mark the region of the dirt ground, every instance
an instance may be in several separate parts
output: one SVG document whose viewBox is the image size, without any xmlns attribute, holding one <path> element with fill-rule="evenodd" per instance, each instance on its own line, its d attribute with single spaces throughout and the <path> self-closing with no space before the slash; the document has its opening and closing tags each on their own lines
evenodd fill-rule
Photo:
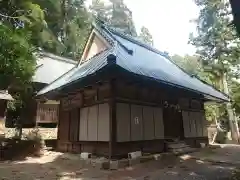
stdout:
<svg viewBox="0 0 240 180">
<path fill-rule="evenodd" d="M 115 171 L 110 171 L 98 170 L 93 168 L 87 169 L 82 168 L 79 162 L 77 155 L 66 156 L 66 154 L 55 152 L 45 151 L 43 156 L 39 158 L 27 158 L 23 160 L 3 162 L 0 163 L 0 179 L 11 180 L 37 180 L 41 179 L 48 180 L 55 180 L 53 179 L 66 180 L 72 179 L 79 180 L 93 180 L 97 179 L 102 180 L 147 180 L 218 180 L 216 179 L 226 180 L 230 178 L 235 170 L 240 167 L 240 158 L 239 154 L 240 150 L 240 146 L 227 145 L 216 149 L 204 149 L 199 152 L 192 153 L 187 155 L 183 155 L 178 157 L 174 156 L 169 156 L 157 161 L 153 161 L 145 163 L 132 167 Z"/>
</svg>

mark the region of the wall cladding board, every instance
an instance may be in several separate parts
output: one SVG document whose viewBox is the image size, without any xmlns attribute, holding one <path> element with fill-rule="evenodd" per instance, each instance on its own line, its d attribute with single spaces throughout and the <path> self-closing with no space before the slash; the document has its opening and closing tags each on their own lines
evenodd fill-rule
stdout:
<svg viewBox="0 0 240 180">
<path fill-rule="evenodd" d="M 144 106 L 143 106 L 143 130 L 144 140 L 151 140 L 155 138 L 154 131 L 154 118 L 153 109 L 152 107 Z"/>
<path fill-rule="evenodd" d="M 70 133 L 69 137 L 70 135 L 69 140 L 72 141 L 78 141 L 79 137 L 78 135 L 78 131 L 79 115 L 79 108 L 76 108 L 70 111 L 70 128 L 69 132 L 70 130 L 69 135 Z"/>
<path fill-rule="evenodd" d="M 87 141 L 88 139 L 88 120 L 89 108 L 87 107 L 83 108 L 81 108 L 80 111 L 80 116 L 79 131 L 79 140 L 82 141 Z"/>
<path fill-rule="evenodd" d="M 184 132 L 185 137 L 191 137 L 190 132 L 190 127 L 189 112 L 187 111 L 182 111 L 183 122 Z"/>
<path fill-rule="evenodd" d="M 82 141 L 109 141 L 109 107 L 108 103 L 104 103 L 104 104 L 95 105 L 90 107 L 81 108 L 80 113 L 79 133 L 79 140 Z"/>
<path fill-rule="evenodd" d="M 142 106 L 138 105 L 131 105 L 131 141 L 139 141 L 143 140 L 143 122 L 142 117 L 143 119 L 142 114 Z"/>
<path fill-rule="evenodd" d="M 203 115 L 202 114 L 204 113 L 198 112 L 198 123 L 199 121 L 198 128 L 198 133 L 199 137 L 202 137 L 203 135 L 203 122 L 202 119 L 203 121 L 202 117 Z"/>
<path fill-rule="evenodd" d="M 164 132 L 163 115 L 162 108 L 158 107 L 144 106 L 131 104 L 121 103 L 117 103 L 117 140 L 118 142 L 137 141 L 147 140 L 162 139 L 164 138 Z"/>
<path fill-rule="evenodd" d="M 130 141 L 130 105 L 128 104 L 121 103 L 117 103 L 116 107 L 116 111 L 117 129 L 117 141 L 119 142 L 123 142 Z"/>
<path fill-rule="evenodd" d="M 66 140 L 66 142 L 69 138 L 69 113 L 70 112 L 61 110 L 60 113 L 60 117 L 59 115 L 60 119 L 59 128 L 58 132 L 59 134 L 58 138 L 62 140 Z"/>
<path fill-rule="evenodd" d="M 184 111 L 182 112 L 184 127 L 184 133 L 185 137 L 202 137 L 207 136 L 204 133 L 205 130 L 206 132 L 206 128 L 204 124 L 205 122 L 205 116 L 204 112 L 185 111 Z"/>
<path fill-rule="evenodd" d="M 106 103 L 102 104 L 99 104 L 99 108 L 98 121 L 98 141 L 109 141 L 109 113 L 110 113 L 109 109 L 109 105 Z"/>
<path fill-rule="evenodd" d="M 190 125 L 191 129 L 191 137 L 197 137 L 196 128 L 196 121 L 195 112 L 191 112 L 189 113 L 190 117 L 190 121 L 191 127 Z"/>
<path fill-rule="evenodd" d="M 158 107 L 155 107 L 154 110 L 154 118 L 155 134 L 155 139 L 164 139 L 164 129 L 163 116 L 163 112 L 162 108 Z"/>
<path fill-rule="evenodd" d="M 89 106 L 88 122 L 88 141 L 97 141 L 98 129 L 98 105 L 95 105 L 90 107 Z"/>
</svg>

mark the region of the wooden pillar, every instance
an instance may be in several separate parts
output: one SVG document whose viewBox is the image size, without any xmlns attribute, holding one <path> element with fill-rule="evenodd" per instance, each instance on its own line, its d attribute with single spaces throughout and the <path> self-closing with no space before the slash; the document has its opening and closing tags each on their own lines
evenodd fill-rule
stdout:
<svg viewBox="0 0 240 180">
<path fill-rule="evenodd" d="M 116 92 L 115 85 L 115 80 L 111 80 L 110 85 L 110 98 L 109 102 L 110 114 L 109 112 L 110 118 L 110 122 L 109 131 L 110 135 L 109 144 L 109 159 L 111 159 L 113 157 L 115 144 L 116 144 L 116 95 L 115 90 Z"/>
<path fill-rule="evenodd" d="M 62 114 L 63 109 L 62 104 L 62 100 L 60 100 L 58 112 L 58 116 L 57 129 L 57 140 L 60 140 L 60 132 L 59 128 L 60 128 L 61 119 L 60 118 L 62 117 L 63 113 Z"/>
</svg>

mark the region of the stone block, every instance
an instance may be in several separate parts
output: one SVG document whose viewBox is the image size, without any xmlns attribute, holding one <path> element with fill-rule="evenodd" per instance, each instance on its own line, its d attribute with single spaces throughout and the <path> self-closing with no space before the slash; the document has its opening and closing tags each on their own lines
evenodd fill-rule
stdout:
<svg viewBox="0 0 240 180">
<path fill-rule="evenodd" d="M 84 159 L 88 159 L 92 157 L 92 154 L 87 152 L 82 152 L 80 155 L 81 158 Z"/>
<path fill-rule="evenodd" d="M 97 169 L 105 169 L 104 164 L 106 164 L 110 162 L 106 159 L 104 158 L 100 158 L 93 161 L 95 162 L 92 162 L 92 165 Z"/>
<path fill-rule="evenodd" d="M 132 152 L 128 153 L 128 157 L 129 159 L 133 159 L 138 158 L 142 156 L 142 152 L 140 151 L 134 151 L 136 152 Z"/>
<path fill-rule="evenodd" d="M 152 156 L 154 157 L 153 158 L 156 160 L 160 160 L 161 158 L 161 154 L 156 154 Z"/>
<path fill-rule="evenodd" d="M 111 160 L 110 163 L 110 168 L 108 169 L 113 170 L 117 170 L 118 168 L 119 163 L 118 160 Z"/>
</svg>

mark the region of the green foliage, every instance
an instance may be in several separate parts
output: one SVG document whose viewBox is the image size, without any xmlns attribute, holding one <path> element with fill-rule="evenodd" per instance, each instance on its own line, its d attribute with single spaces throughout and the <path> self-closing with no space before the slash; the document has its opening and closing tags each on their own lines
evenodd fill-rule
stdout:
<svg viewBox="0 0 240 180">
<path fill-rule="evenodd" d="M 202 70 L 202 65 L 200 61 L 199 63 L 199 57 L 195 55 L 194 56 L 186 55 L 184 57 L 175 54 L 171 57 L 174 62 L 180 67 L 184 70 L 190 75 L 194 75 L 201 79 L 202 80 L 210 84 L 211 85 L 215 86 L 214 81 L 214 79 L 210 76 L 212 75 L 203 71 Z M 220 118 L 218 116 L 218 110 L 219 106 L 215 104 L 207 104 L 205 105 L 206 117 L 208 121 L 212 121 L 214 122 L 216 118 Z"/>
<path fill-rule="evenodd" d="M 48 27 L 39 33 L 35 32 L 36 35 L 33 43 L 45 50 L 62 56 L 66 56 L 75 59 L 79 58 L 81 54 L 86 40 L 90 31 L 91 23 L 90 24 L 89 14 L 87 10 L 84 5 L 84 1 L 80 0 L 63 0 L 59 1 L 53 0 L 44 0 L 46 1 L 38 0 L 32 0 L 36 3 L 39 4 L 42 9 L 44 9 L 45 19 Z"/>
<path fill-rule="evenodd" d="M 147 28 L 143 26 L 141 29 L 141 31 L 139 35 L 139 37 L 143 42 L 148 44 L 152 46 L 153 46 L 153 38 L 151 34 Z"/>
<path fill-rule="evenodd" d="M 222 0 L 195 0 L 196 5 L 200 8 L 200 13 L 198 19 L 194 21 L 197 25 L 197 36 L 190 35 L 190 43 L 197 48 L 197 54 L 201 62 L 201 66 L 203 70 L 200 75 L 203 78 L 209 83 L 213 85 L 216 88 L 222 91 L 227 92 L 226 86 L 232 86 L 231 78 L 237 75 L 238 70 L 240 61 L 240 50 L 239 52 L 240 42 L 238 37 L 237 39 L 236 33 L 234 28 L 231 24 L 232 19 L 231 14 L 231 9 L 228 1 Z M 208 116 L 213 116 L 210 118 L 223 119 L 228 119 L 227 112 L 227 107 L 223 105 L 210 105 L 206 107 L 206 111 Z M 236 90 L 231 95 L 235 102 L 237 102 L 236 98 L 240 98 L 236 96 Z M 225 73 L 227 76 L 227 84 L 225 81 Z"/>
<path fill-rule="evenodd" d="M 185 70 L 188 74 L 193 75 L 199 75 L 201 68 L 201 64 L 199 62 L 199 57 L 195 56 L 186 55 L 183 57 L 179 55 L 176 54 L 171 57 L 174 62 L 180 67 Z"/>
<path fill-rule="evenodd" d="M 240 117 L 240 83 L 235 81 L 231 81 L 233 82 L 230 84 L 231 94 L 232 98 L 233 96 L 233 107 L 235 110 L 237 116 Z"/>
<path fill-rule="evenodd" d="M 30 82 L 34 73 L 36 62 L 35 58 L 33 54 L 34 49 L 29 42 L 30 35 L 21 29 L 13 29 L 3 24 L 0 27 L 0 40 L 1 44 L 0 49 L 0 75 L 1 89 L 7 89 L 11 86 L 22 86 Z"/>
<path fill-rule="evenodd" d="M 231 20 L 229 2 L 222 0 L 195 0 L 196 4 L 200 7 L 200 15 L 196 21 L 197 25 L 198 34 L 195 38 L 192 34 L 190 41 L 197 49 L 197 53 L 200 57 L 204 65 L 203 67 L 205 71 L 208 71 L 218 77 L 222 75 L 222 73 L 231 72 L 233 67 L 235 67 L 240 63 L 239 60 L 240 50 L 239 52 L 240 42 L 236 35 L 235 29 L 231 25 Z"/>
</svg>

